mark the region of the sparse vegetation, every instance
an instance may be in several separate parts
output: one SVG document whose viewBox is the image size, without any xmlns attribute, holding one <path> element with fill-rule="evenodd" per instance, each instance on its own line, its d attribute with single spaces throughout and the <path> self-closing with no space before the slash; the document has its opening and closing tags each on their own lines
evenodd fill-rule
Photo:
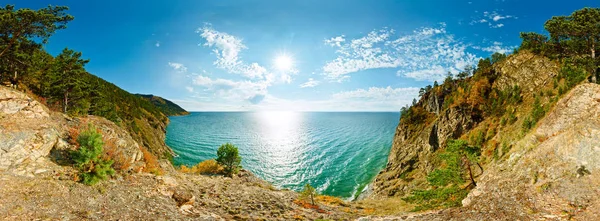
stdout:
<svg viewBox="0 0 600 221">
<path fill-rule="evenodd" d="M 427 181 L 433 188 L 426 190 L 417 190 L 413 191 L 411 196 L 402 198 L 408 202 L 418 204 L 413 210 L 417 211 L 429 209 L 460 206 L 461 201 L 468 193 L 468 188 L 476 186 L 472 167 L 478 164 L 480 153 L 479 147 L 469 146 L 467 142 L 462 140 L 450 140 L 444 153 L 440 154 L 440 157 L 444 162 L 445 167 L 436 169 L 427 176 Z M 469 178 L 470 182 L 467 187 L 462 187 L 465 182 L 465 175 Z"/>
<path fill-rule="evenodd" d="M 307 183 L 304 187 L 304 188 L 300 195 L 303 200 L 310 200 L 310 202 L 311 204 L 316 206 L 315 201 L 315 197 L 317 194 L 316 189 L 309 184 Z"/>
<path fill-rule="evenodd" d="M 78 150 L 73 151 L 71 155 L 76 167 L 80 172 L 79 176 L 82 183 L 89 185 L 93 185 L 102 180 L 106 179 L 115 172 L 111 167 L 113 160 L 106 160 L 101 157 L 104 144 L 102 140 L 102 135 L 98 132 L 94 126 L 90 124 L 86 130 L 80 133 L 77 139 L 78 144 L 80 145 Z"/>
<path fill-rule="evenodd" d="M 185 173 L 193 173 L 198 174 L 211 175 L 223 173 L 224 169 L 221 165 L 218 164 L 216 160 L 212 159 L 210 159 L 201 162 L 191 167 L 187 167 L 184 165 L 182 165 L 179 170 Z"/>
</svg>

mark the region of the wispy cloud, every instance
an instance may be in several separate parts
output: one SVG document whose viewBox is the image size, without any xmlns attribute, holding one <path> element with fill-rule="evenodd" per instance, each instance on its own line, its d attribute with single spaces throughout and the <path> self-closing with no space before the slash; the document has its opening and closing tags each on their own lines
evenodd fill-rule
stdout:
<svg viewBox="0 0 600 221">
<path fill-rule="evenodd" d="M 316 86 L 320 84 L 320 81 L 315 80 L 312 78 L 308 78 L 310 79 L 306 82 L 300 85 L 300 88 L 311 88 Z"/>
<path fill-rule="evenodd" d="M 259 79 L 263 78 L 268 74 L 267 69 L 256 63 L 247 64 L 240 59 L 240 52 L 247 48 L 243 43 L 241 38 L 236 37 L 227 33 L 218 31 L 214 29 L 208 24 L 203 27 L 198 29 L 197 32 L 205 41 L 204 46 L 212 48 L 218 59 L 213 63 L 218 67 L 226 70 L 231 73 L 239 74 L 248 78 L 254 78 Z"/>
<path fill-rule="evenodd" d="M 160 47 L 161 46 L 160 41 L 156 41 L 155 45 L 156 47 Z"/>
<path fill-rule="evenodd" d="M 342 35 L 340 36 L 339 36 L 328 39 L 325 40 L 325 44 L 329 45 L 330 46 L 334 46 L 341 47 L 341 43 L 345 42 L 345 37 L 346 36 Z"/>
<path fill-rule="evenodd" d="M 487 12 L 489 11 L 484 11 L 482 16 L 475 17 L 469 24 L 472 25 L 485 23 L 486 25 L 487 23 L 490 28 L 500 28 L 506 26 L 502 23 L 501 22 L 500 24 L 501 20 L 510 19 L 518 19 L 518 17 L 511 15 L 503 15 L 501 14 L 497 11 Z"/>
<path fill-rule="evenodd" d="M 267 93 L 267 87 L 270 86 L 270 83 L 266 81 L 255 82 L 247 81 L 235 81 L 227 79 L 223 79 L 219 78 L 215 79 L 200 75 L 196 75 L 192 80 L 192 81 L 195 86 L 199 86 L 205 89 L 204 91 L 212 93 L 217 96 L 221 98 L 233 101 L 248 101 L 253 104 L 257 104 L 264 98 Z"/>
<path fill-rule="evenodd" d="M 332 95 L 333 99 L 338 99 L 345 100 L 349 99 L 368 100 L 386 101 L 387 100 L 400 100 L 403 98 L 410 99 L 414 98 L 418 94 L 419 88 L 414 87 L 402 88 L 393 88 L 389 86 L 385 88 L 377 87 L 371 87 L 367 89 L 356 89 L 358 90 L 340 92 Z"/>
<path fill-rule="evenodd" d="M 479 50 L 487 52 L 495 53 L 496 52 L 506 54 L 512 52 L 514 48 L 519 47 L 517 46 L 504 46 L 503 43 L 499 42 L 493 42 L 492 45 L 485 47 L 477 46 L 473 46 L 473 48 Z"/>
<path fill-rule="evenodd" d="M 169 63 L 167 64 L 175 70 L 179 72 L 187 72 L 187 67 L 180 63 L 171 62 L 167 62 Z"/>
<path fill-rule="evenodd" d="M 456 72 L 466 65 L 475 63 L 477 56 L 467 51 L 468 45 L 455 39 L 453 35 L 446 33 L 445 24 L 441 24 L 437 27 L 430 27 L 418 29 L 409 34 L 401 35 L 396 35 L 394 30 L 386 28 L 370 32 L 365 36 L 350 40 L 336 37 L 326 40 L 325 44 L 336 48 L 337 58 L 326 63 L 322 69 L 327 78 L 334 81 L 339 81 L 350 78 L 348 74 L 364 70 L 382 68 L 396 68 L 399 76 L 403 76 L 421 80 L 440 80 L 444 76 L 437 73 L 442 72 Z M 345 41 L 335 41 L 332 39 L 341 39 Z"/>
</svg>

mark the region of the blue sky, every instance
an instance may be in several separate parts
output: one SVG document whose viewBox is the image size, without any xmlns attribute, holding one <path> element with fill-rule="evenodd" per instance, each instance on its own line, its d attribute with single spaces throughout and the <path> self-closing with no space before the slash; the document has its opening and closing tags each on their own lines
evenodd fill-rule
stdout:
<svg viewBox="0 0 600 221">
<path fill-rule="evenodd" d="M 520 43 L 519 32 L 543 32 L 543 23 L 553 15 L 566 15 L 583 7 L 600 7 L 600 2 L 592 0 L 552 1 L 494 0 L 485 1 L 459 0 L 354 1 L 350 0 L 328 1 L 229 1 L 82 1 L 68 0 L 56 1 L 35 0 L 3 3 L 35 9 L 49 5 L 67 5 L 75 18 L 66 30 L 61 30 L 52 37 L 46 47 L 54 55 L 66 47 L 79 51 L 92 61 L 86 66 L 88 71 L 107 80 L 132 93 L 155 94 L 171 100 L 191 111 L 287 110 L 310 111 L 397 111 L 417 96 L 419 88 L 441 79 L 449 71 L 456 73 L 464 67 L 494 52 L 509 52 Z"/>
</svg>

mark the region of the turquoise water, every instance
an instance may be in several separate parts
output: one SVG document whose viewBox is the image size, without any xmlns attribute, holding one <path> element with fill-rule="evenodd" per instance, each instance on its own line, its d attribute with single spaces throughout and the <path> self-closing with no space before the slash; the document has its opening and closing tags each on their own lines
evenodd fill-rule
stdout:
<svg viewBox="0 0 600 221">
<path fill-rule="evenodd" d="M 179 155 L 173 159 L 176 165 L 194 165 L 202 161 L 216 157 L 216 151 L 221 144 L 228 142 L 238 146 L 242 160 L 242 166 L 277 187 L 299 190 L 308 182 L 321 193 L 346 198 L 352 198 L 368 184 L 386 164 L 392 140 L 399 118 L 399 113 L 366 113 L 298 112 L 196 112 L 186 116 L 171 117 L 171 122 L 167 129 L 166 143 Z"/>
</svg>

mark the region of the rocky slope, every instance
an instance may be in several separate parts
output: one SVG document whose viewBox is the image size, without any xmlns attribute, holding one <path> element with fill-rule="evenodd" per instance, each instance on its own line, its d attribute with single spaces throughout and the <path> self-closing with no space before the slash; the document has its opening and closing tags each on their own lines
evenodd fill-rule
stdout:
<svg viewBox="0 0 600 221">
<path fill-rule="evenodd" d="M 445 94 L 428 93 L 416 104 L 430 113 L 429 121 L 420 124 L 406 123 L 401 122 L 398 126 L 396 131 L 386 167 L 376 178 L 373 184 L 374 197 L 384 197 L 405 196 L 415 189 L 427 187 L 425 178 L 427 174 L 437 167 L 440 163 L 436 155 L 441 147 L 444 147 L 448 139 L 457 139 L 483 125 L 497 124 L 498 119 L 492 118 L 485 119 L 462 108 L 453 106 L 444 109 Z M 530 109 L 526 104 L 533 101 L 533 94 L 539 90 L 552 84 L 552 79 L 559 73 L 559 64 L 546 58 L 525 51 L 509 57 L 505 60 L 493 66 L 493 71 L 499 74 L 491 87 L 500 90 L 505 90 L 510 87 L 519 86 L 522 92 L 518 95 L 522 97 L 524 105 L 518 109 L 524 113 Z M 520 120 L 515 125 L 520 125 Z"/>
<path fill-rule="evenodd" d="M 470 140 L 479 133 L 483 135 L 481 163 L 484 170 L 476 168 L 474 172 L 477 185 L 463 201 L 463 207 L 443 210 L 431 211 L 419 214 L 409 213 L 395 217 L 372 217 L 373 220 L 391 219 L 410 220 L 600 220 L 600 216 L 595 213 L 600 207 L 600 179 L 593 174 L 600 172 L 600 147 L 597 143 L 600 138 L 600 85 L 587 83 L 580 84 L 563 96 L 556 92 L 557 85 L 561 86 L 562 80 L 558 77 L 562 67 L 557 62 L 525 51 L 511 56 L 493 66 L 493 72 L 498 74 L 491 88 L 505 91 L 516 86 L 520 87 L 519 96 L 523 101 L 508 107 L 506 115 L 482 117 L 452 106 L 443 109 L 444 95 L 436 97 L 435 93 L 427 94 L 416 104 L 431 114 L 422 124 L 414 125 L 401 122 L 398 126 L 386 168 L 375 178 L 371 199 L 381 199 L 408 196 L 413 190 L 429 188 L 425 177 L 442 163 L 437 156 L 443 150 L 448 139 L 459 139 Z M 530 118 L 536 98 L 540 100 L 541 105 L 548 113 L 530 130 L 523 129 L 524 122 Z M 506 120 L 509 115 L 515 119 Z"/>
<path fill-rule="evenodd" d="M 490 164 L 479 178 L 477 187 L 463 200 L 463 207 L 395 217 L 373 217 L 372 220 L 396 219 L 401 220 L 600 220 L 600 215 L 596 212 L 600 210 L 600 178 L 596 174 L 600 173 L 600 123 L 600 85 L 587 83 L 576 87 L 556 104 L 551 112 L 539 122 L 538 127 L 515 142 L 511 150 L 507 154 L 507 160 Z"/>
<path fill-rule="evenodd" d="M 140 144 L 125 130 L 103 118 L 92 116 L 73 118 L 49 110 L 43 105 L 21 92 L 0 86 L 0 197 L 0 220 L 203 220 L 305 220 L 326 219 L 347 220 L 364 213 L 365 209 L 341 202 L 331 204 L 319 203 L 319 209 L 307 207 L 303 204 L 297 202 L 298 193 L 287 190 L 278 190 L 246 171 L 233 178 L 185 174 L 174 169 L 168 161 L 160 161 L 163 175 L 157 175 L 141 172 L 146 165 Z M 69 150 L 73 150 L 72 140 L 78 131 L 89 124 L 93 124 L 103 135 L 105 154 L 116 160 L 113 166 L 119 172 L 110 179 L 93 186 L 88 186 L 74 181 L 78 172 L 73 168 L 68 155 Z"/>
</svg>

